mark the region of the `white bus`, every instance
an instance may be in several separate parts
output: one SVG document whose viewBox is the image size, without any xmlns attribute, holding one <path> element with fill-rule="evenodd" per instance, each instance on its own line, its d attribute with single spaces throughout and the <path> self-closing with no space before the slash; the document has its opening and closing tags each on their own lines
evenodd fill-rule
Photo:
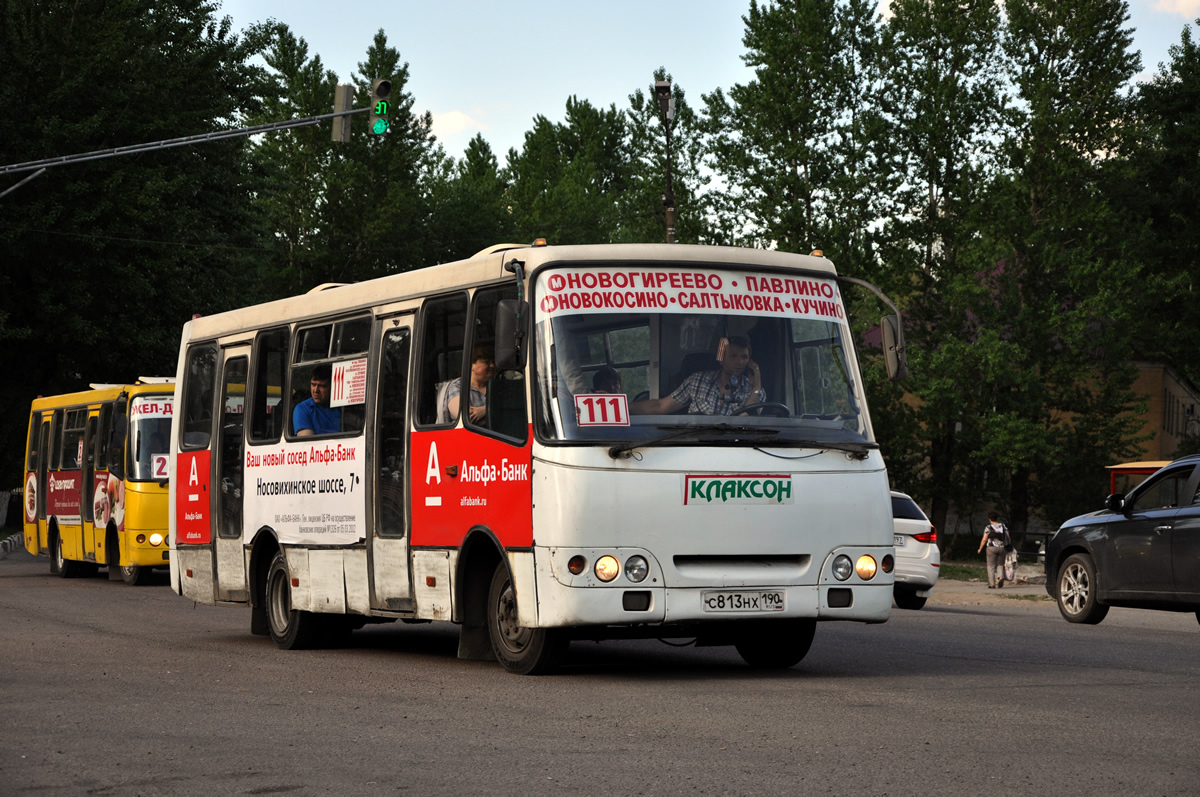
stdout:
<svg viewBox="0 0 1200 797">
<path fill-rule="evenodd" d="M 201 603 L 250 606 L 252 631 L 287 649 L 334 644 L 368 622 L 437 620 L 460 624 L 459 657 L 496 660 L 517 674 L 547 672 L 559 665 L 571 639 L 694 638 L 699 645 L 733 645 L 752 667 L 789 667 L 805 657 L 818 621 L 884 622 L 892 609 L 893 536 L 887 475 L 871 426 L 840 286 L 847 282 L 824 257 L 730 248 L 671 245 L 547 246 L 495 246 L 473 258 L 192 320 L 183 329 L 178 370 L 171 492 L 171 584 L 176 592 Z M 889 370 L 897 378 L 906 370 L 896 316 L 886 316 L 883 326 Z"/>
</svg>

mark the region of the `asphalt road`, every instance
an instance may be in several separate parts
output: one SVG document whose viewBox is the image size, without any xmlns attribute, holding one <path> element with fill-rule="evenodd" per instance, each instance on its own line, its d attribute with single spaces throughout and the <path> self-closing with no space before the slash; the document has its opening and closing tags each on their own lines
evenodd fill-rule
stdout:
<svg viewBox="0 0 1200 797">
<path fill-rule="evenodd" d="M 809 657 L 792 670 L 762 674 L 747 669 L 732 649 L 673 647 L 657 642 L 574 644 L 565 671 L 550 677 L 512 677 L 495 664 L 458 661 L 454 625 L 378 625 L 356 633 L 349 649 L 287 653 L 250 634 L 247 610 L 192 605 L 161 584 L 135 588 L 103 578 L 64 580 L 48 575 L 47 561 L 18 552 L 0 561 L 0 794 L 652 794 L 1101 795 L 1196 794 L 1200 789 L 1200 628 L 1194 615 L 1113 610 L 1101 626 L 1079 628 L 1063 621 L 1040 587 L 989 592 L 984 585 L 942 582 L 923 611 L 896 611 L 884 625 L 822 624 Z"/>
</svg>

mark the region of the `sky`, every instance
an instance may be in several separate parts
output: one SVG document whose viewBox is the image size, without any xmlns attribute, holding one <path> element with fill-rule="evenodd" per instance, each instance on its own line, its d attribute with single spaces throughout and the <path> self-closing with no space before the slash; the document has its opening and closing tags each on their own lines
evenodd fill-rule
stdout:
<svg viewBox="0 0 1200 797">
<path fill-rule="evenodd" d="M 694 108 L 701 106 L 701 95 L 750 81 L 754 74 L 743 64 L 743 21 L 750 0 L 702 0 L 656 5 L 639 0 L 607 0 L 601 3 L 570 0 L 354 0 L 343 5 L 324 0 L 220 0 L 219 16 L 231 16 L 236 30 L 272 18 L 287 25 L 344 83 L 349 81 L 379 28 L 409 67 L 408 91 L 414 98 L 416 111 L 432 113 L 435 135 L 450 156 L 461 157 L 470 138 L 482 133 L 502 164 L 510 147 L 519 149 L 539 113 L 555 123 L 563 119 L 567 99 L 573 95 L 598 107 L 627 108 L 629 95 L 639 88 L 649 91 L 655 69 L 664 66 Z M 1196 40 L 1200 0 L 1130 0 L 1130 27 L 1135 28 L 1134 45 L 1141 53 L 1145 77 L 1169 59 L 1168 47 L 1179 42 L 1183 28 L 1191 25 Z M 365 135 L 365 124 L 356 119 L 355 135 Z M 357 97 L 355 107 L 364 107 L 367 97 Z"/>
</svg>

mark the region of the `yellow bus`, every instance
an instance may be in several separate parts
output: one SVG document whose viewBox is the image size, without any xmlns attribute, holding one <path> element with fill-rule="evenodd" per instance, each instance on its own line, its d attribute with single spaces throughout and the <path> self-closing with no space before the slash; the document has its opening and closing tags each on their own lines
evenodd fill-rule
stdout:
<svg viewBox="0 0 1200 797">
<path fill-rule="evenodd" d="M 132 385 L 91 385 L 89 390 L 33 400 L 27 440 L 23 504 L 25 548 L 33 555 L 49 555 L 51 573 L 66 578 L 91 575 L 105 565 L 111 580 L 120 579 L 131 585 L 145 583 L 152 568 L 169 565 L 168 525 L 169 445 L 173 416 L 173 379 L 144 377 Z"/>
</svg>

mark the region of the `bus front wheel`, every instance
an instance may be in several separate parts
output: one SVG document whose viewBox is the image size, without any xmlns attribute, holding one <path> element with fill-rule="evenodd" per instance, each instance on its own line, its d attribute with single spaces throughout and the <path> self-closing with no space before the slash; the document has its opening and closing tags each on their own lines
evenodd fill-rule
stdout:
<svg viewBox="0 0 1200 797">
<path fill-rule="evenodd" d="M 318 636 L 317 619 L 312 613 L 293 609 L 290 595 L 291 583 L 286 558 L 283 551 L 278 551 L 269 566 L 266 587 L 266 603 L 270 635 L 278 647 L 288 650 L 312 648 Z"/>
<path fill-rule="evenodd" d="M 756 623 L 743 629 L 735 645 L 736 650 L 749 666 L 761 669 L 780 669 L 789 668 L 800 662 L 805 657 L 811 646 L 815 633 L 816 621 L 811 619 L 792 620 Z"/>
<path fill-rule="evenodd" d="M 125 584 L 132 586 L 143 585 L 147 582 L 152 568 L 139 566 L 131 564 L 129 565 L 123 565 L 119 567 L 121 578 Z"/>
<path fill-rule="evenodd" d="M 518 674 L 545 674 L 555 670 L 564 658 L 569 641 L 559 629 L 527 628 L 519 626 L 515 590 L 508 570 L 503 561 L 495 569 L 488 594 L 487 625 L 492 648 L 497 659 L 506 670 Z"/>
</svg>

